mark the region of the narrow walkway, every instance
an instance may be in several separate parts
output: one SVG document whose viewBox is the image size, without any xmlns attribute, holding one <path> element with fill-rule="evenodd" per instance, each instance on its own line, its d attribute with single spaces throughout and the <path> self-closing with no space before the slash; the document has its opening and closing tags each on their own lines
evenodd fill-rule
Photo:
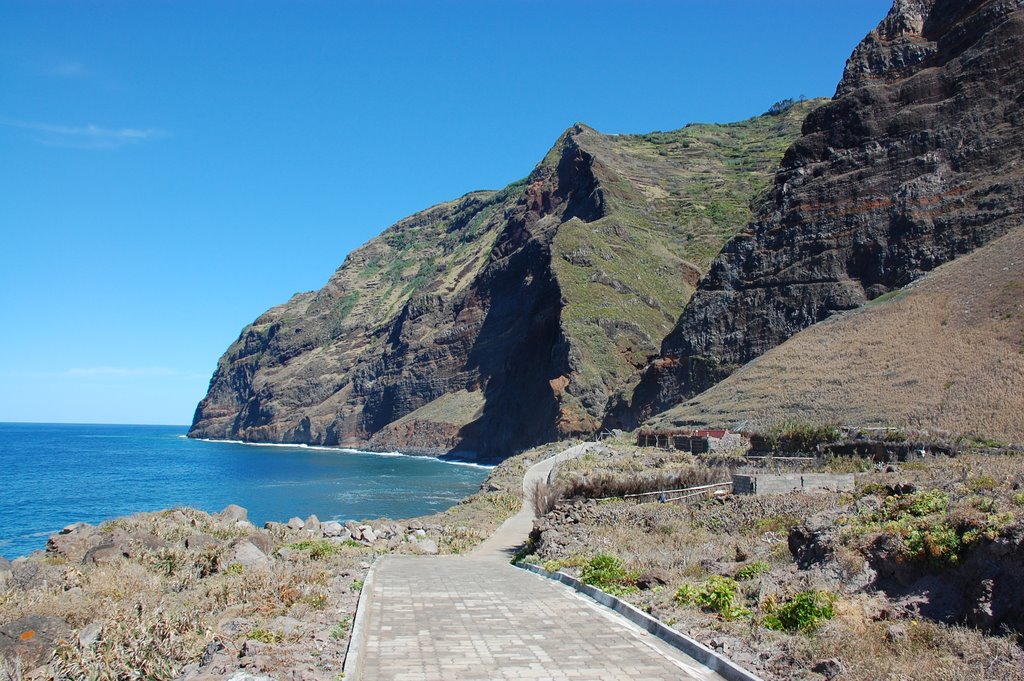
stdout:
<svg viewBox="0 0 1024 681">
<path fill-rule="evenodd" d="M 512 567 L 508 560 L 532 529 L 532 505 L 527 497 L 523 510 L 508 521 L 472 554 L 465 556 L 388 556 L 379 560 L 359 606 L 366 609 L 355 677 L 359 681 L 490 681 L 495 679 L 608 680 L 660 680 L 697 679 L 708 681 L 721 678 L 681 653 L 585 597 L 551 581 Z M 535 480 L 546 478 L 557 462 L 583 453 L 589 445 L 580 445 L 533 466 L 524 477 L 524 493 L 532 492 Z"/>
</svg>

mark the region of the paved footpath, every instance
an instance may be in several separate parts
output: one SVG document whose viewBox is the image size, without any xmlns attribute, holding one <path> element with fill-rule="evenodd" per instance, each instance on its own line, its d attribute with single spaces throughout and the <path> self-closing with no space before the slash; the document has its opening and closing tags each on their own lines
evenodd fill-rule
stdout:
<svg viewBox="0 0 1024 681">
<path fill-rule="evenodd" d="M 695 661 L 584 596 L 554 582 L 511 566 L 508 559 L 532 529 L 532 506 L 527 499 L 523 511 L 505 523 L 491 538 L 468 556 L 386 556 L 377 563 L 359 604 L 366 609 L 353 642 L 356 668 L 347 670 L 348 677 L 364 681 L 489 681 L 497 679 L 617 680 L 721 679 Z M 524 479 L 524 491 L 532 491 L 534 480 L 546 478 L 557 460 L 549 459 L 531 468 Z M 588 445 L 580 445 L 558 455 L 558 461 L 583 453 Z"/>
</svg>

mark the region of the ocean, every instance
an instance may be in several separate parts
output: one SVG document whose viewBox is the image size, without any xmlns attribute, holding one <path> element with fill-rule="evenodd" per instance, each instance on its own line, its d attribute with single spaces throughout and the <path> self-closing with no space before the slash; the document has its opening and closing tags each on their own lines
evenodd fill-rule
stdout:
<svg viewBox="0 0 1024 681">
<path fill-rule="evenodd" d="M 182 506 L 215 512 L 232 503 L 246 507 L 254 524 L 316 514 L 322 520 L 402 518 L 442 511 L 477 489 L 489 470 L 483 466 L 440 461 L 430 458 L 296 446 L 259 446 L 239 443 L 187 440 L 184 426 L 95 425 L 0 423 L 0 555 L 10 559 L 44 548 L 47 536 L 74 522 L 96 523 L 119 516 Z"/>
</svg>

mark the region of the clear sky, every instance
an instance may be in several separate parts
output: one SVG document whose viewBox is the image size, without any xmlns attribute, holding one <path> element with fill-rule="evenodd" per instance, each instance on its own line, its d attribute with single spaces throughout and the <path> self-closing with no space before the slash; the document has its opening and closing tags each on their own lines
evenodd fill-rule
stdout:
<svg viewBox="0 0 1024 681">
<path fill-rule="evenodd" d="M 579 120 L 607 133 L 676 129 L 689 122 L 724 122 L 756 115 L 783 97 L 832 95 L 850 50 L 887 12 L 890 0 L 503 1 L 427 2 L 243 2 L 187 1 L 61 2 L 0 0 L 0 420 L 188 424 L 219 357 L 248 321 L 297 292 L 319 288 L 350 251 L 405 215 L 477 188 L 498 188 L 527 174 L 565 128 Z"/>
</svg>

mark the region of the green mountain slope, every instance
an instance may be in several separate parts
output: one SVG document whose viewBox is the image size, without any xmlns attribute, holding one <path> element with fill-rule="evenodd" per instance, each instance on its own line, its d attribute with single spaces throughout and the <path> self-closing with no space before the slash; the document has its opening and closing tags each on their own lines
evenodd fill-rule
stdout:
<svg viewBox="0 0 1024 681">
<path fill-rule="evenodd" d="M 647 359 L 655 354 L 719 247 L 751 218 L 751 203 L 763 195 L 785 149 L 797 137 L 802 120 L 819 102 L 799 102 L 771 114 L 729 125 L 693 125 L 673 132 L 642 135 L 605 135 L 579 124 L 569 129 L 526 179 L 497 192 L 476 192 L 409 217 L 353 252 L 320 291 L 301 294 L 259 316 L 226 351 L 196 412 L 190 436 L 350 446 L 438 453 L 457 450 L 494 458 L 549 438 L 597 430 L 610 405 L 629 393 Z"/>
</svg>

